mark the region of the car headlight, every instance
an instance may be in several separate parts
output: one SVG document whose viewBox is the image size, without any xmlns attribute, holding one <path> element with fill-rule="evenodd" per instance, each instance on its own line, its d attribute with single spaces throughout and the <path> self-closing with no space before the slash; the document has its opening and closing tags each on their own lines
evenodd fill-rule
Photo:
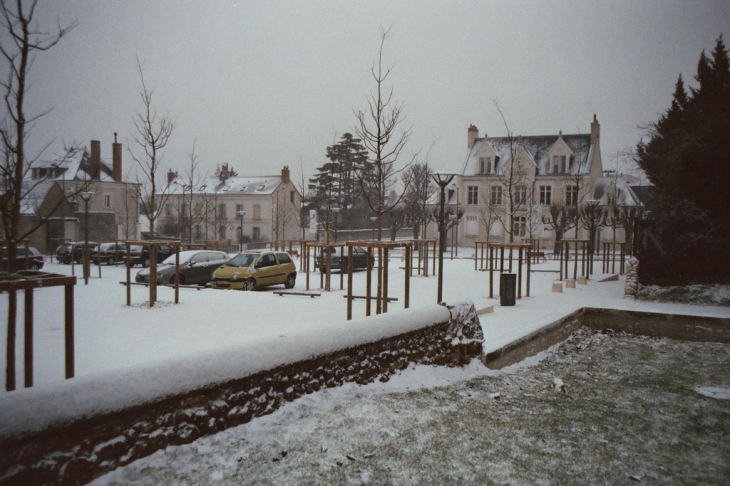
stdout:
<svg viewBox="0 0 730 486">
<path fill-rule="evenodd" d="M 239 274 L 238 273 L 234 273 L 231 278 L 231 280 L 235 281 L 238 280 L 239 276 Z"/>
</svg>

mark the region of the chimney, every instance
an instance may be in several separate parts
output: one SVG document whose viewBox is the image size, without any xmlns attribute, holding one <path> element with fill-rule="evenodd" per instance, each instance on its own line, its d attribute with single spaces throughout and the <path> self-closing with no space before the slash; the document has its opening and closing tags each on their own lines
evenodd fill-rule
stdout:
<svg viewBox="0 0 730 486">
<path fill-rule="evenodd" d="M 221 168 L 219 175 L 219 179 L 221 182 L 226 180 L 229 176 L 229 171 L 228 164 L 224 163 Z"/>
<path fill-rule="evenodd" d="M 469 126 L 468 131 L 468 147 L 470 150 L 473 146 L 476 139 L 478 135 L 478 130 L 476 126 L 472 124 L 472 125 Z"/>
<path fill-rule="evenodd" d="M 101 165 L 100 156 L 100 141 L 96 140 L 91 140 L 91 147 L 90 174 L 92 180 L 100 180 L 100 163 Z"/>
<path fill-rule="evenodd" d="M 281 178 L 283 183 L 288 184 L 290 181 L 290 171 L 288 166 L 284 166 L 281 172 Z"/>
<path fill-rule="evenodd" d="M 167 174 L 167 179 L 168 185 L 172 183 L 177 176 L 177 173 L 172 171 L 170 168 Z"/>
<path fill-rule="evenodd" d="M 122 145 L 117 142 L 117 134 L 115 131 L 114 136 L 114 142 L 112 145 L 112 156 L 113 160 L 112 167 L 112 177 L 114 181 L 118 182 L 122 182 Z"/>
<path fill-rule="evenodd" d="M 595 114 L 594 115 L 593 120 L 591 124 L 591 144 L 597 144 L 599 140 L 600 136 L 600 126 L 597 120 L 597 118 Z"/>
</svg>

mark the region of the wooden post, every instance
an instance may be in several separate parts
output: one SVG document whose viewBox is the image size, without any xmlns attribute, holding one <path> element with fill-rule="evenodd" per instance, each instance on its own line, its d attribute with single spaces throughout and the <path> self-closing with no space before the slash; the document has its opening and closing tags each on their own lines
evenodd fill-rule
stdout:
<svg viewBox="0 0 730 486">
<path fill-rule="evenodd" d="M 366 316 L 370 316 L 371 314 L 372 280 L 372 261 L 373 257 L 372 252 L 372 247 L 368 245 L 367 254 L 367 264 L 366 287 Z"/>
<path fill-rule="evenodd" d="M 382 305 L 383 313 L 387 313 L 388 305 L 388 257 L 389 253 L 388 250 L 388 246 L 383 249 L 384 260 L 382 265 L 383 267 L 383 286 Z"/>
<path fill-rule="evenodd" d="M 24 345 L 25 387 L 28 388 L 33 386 L 33 299 L 33 287 L 26 287 L 24 291 L 25 297 L 25 313 L 24 320 L 25 326 Z"/>
<path fill-rule="evenodd" d="M 66 379 L 73 378 L 75 374 L 74 353 L 75 353 L 74 344 L 74 289 L 73 285 L 66 285 L 65 288 L 65 371 Z"/>
<path fill-rule="evenodd" d="M 348 271 L 347 306 L 347 321 L 352 320 L 353 283 L 353 259 L 349 257 L 348 262 Z M 352 248 L 348 246 L 348 251 Z"/>
<path fill-rule="evenodd" d="M 409 308 L 410 296 L 410 278 L 411 270 L 410 265 L 412 253 L 412 245 L 406 245 L 406 267 L 407 265 L 405 276 L 405 287 L 404 304 L 404 308 Z"/>
<path fill-rule="evenodd" d="M 518 277 L 517 286 L 517 299 L 521 299 L 522 272 L 522 268 L 523 248 L 519 246 L 518 251 L 518 274 L 517 279 Z M 510 265 L 511 267 L 512 253 L 512 248 L 510 248 Z"/>
</svg>

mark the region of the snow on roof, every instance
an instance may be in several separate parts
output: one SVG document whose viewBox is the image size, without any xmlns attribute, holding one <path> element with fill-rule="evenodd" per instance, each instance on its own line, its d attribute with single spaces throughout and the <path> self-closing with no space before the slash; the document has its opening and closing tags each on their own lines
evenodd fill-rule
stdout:
<svg viewBox="0 0 730 486">
<path fill-rule="evenodd" d="M 223 193 L 244 195 L 251 194 L 259 194 L 268 195 L 273 194 L 282 182 L 280 174 L 273 176 L 238 176 L 230 177 L 222 181 L 217 177 L 206 178 L 195 181 L 193 189 L 193 194 L 219 194 Z M 177 178 L 169 185 L 168 194 L 177 194 L 190 193 L 190 188 L 189 181 Z"/>
<path fill-rule="evenodd" d="M 22 183 L 22 190 L 24 195 L 21 201 L 20 213 L 26 215 L 32 215 L 37 214 L 38 208 L 44 201 L 54 182 L 49 180 L 38 181 L 24 180 Z"/>
<path fill-rule="evenodd" d="M 603 177 L 596 179 L 593 195 L 592 199 L 601 201 L 601 205 L 609 205 L 608 199 L 613 191 L 612 187 L 615 187 L 615 204 L 621 206 L 641 206 L 642 204 L 639 198 L 629 184 L 639 180 L 635 177 L 628 175 L 619 174 L 618 176 L 608 177 Z"/>
<path fill-rule="evenodd" d="M 499 159 L 496 166 L 496 170 L 500 170 L 504 167 L 504 163 L 510 158 L 510 145 L 515 154 L 520 147 L 531 157 L 538 169 L 538 174 L 547 174 L 551 173 L 548 153 L 561 137 L 574 155 L 575 161 L 572 165 L 574 173 L 580 169 L 580 173 L 586 174 L 590 172 L 591 164 L 593 157 L 594 147 L 591 143 L 591 134 L 560 134 L 558 135 L 534 136 L 502 137 L 476 138 L 472 147 L 468 152 L 461 173 L 463 175 L 468 175 L 468 168 L 475 159 L 479 151 L 486 145 L 494 151 Z"/>
<path fill-rule="evenodd" d="M 36 161 L 31 165 L 31 169 L 61 169 L 53 174 L 49 179 L 61 181 L 62 179 L 69 180 L 87 180 L 91 179 L 90 170 L 90 157 L 89 152 L 85 146 L 68 149 L 65 154 L 57 154 L 52 160 Z M 113 182 L 112 173 L 112 166 L 102 158 L 100 161 L 100 181 Z"/>
</svg>

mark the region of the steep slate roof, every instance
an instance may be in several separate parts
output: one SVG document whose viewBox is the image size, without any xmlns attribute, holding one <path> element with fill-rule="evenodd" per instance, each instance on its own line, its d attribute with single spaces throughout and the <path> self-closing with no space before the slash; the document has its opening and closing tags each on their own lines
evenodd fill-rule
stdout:
<svg viewBox="0 0 730 486">
<path fill-rule="evenodd" d="M 64 155 L 57 155 L 54 159 L 43 161 L 36 161 L 31 167 L 31 169 L 62 169 L 62 171 L 55 171 L 54 177 L 49 177 L 49 179 L 61 181 L 62 179 L 69 180 L 91 180 L 90 167 L 90 156 L 86 147 L 85 147 L 72 148 Z M 112 167 L 102 159 L 100 165 L 100 180 L 104 182 L 114 182 L 112 175 Z"/>
<path fill-rule="evenodd" d="M 21 201 L 21 206 L 20 211 L 22 215 L 34 215 L 38 214 L 38 209 L 45 199 L 54 183 L 56 182 L 49 180 L 37 181 L 25 180 L 22 183 L 22 188 L 24 195 Z"/>
<path fill-rule="evenodd" d="M 633 176 L 620 174 L 619 176 L 613 177 L 603 177 L 596 179 L 592 199 L 601 201 L 601 205 L 607 205 L 608 190 L 615 182 L 616 190 L 616 204 L 620 206 L 641 206 L 642 204 L 640 199 L 636 193 L 632 188 L 631 185 L 639 182 L 639 179 Z"/>
<path fill-rule="evenodd" d="M 282 178 L 279 174 L 274 176 L 256 176 L 252 177 L 240 176 L 230 177 L 222 181 L 217 177 L 213 177 L 202 179 L 195 181 L 195 186 L 192 194 L 247 195 L 272 195 L 282 182 Z M 190 189 L 185 187 L 185 181 L 175 179 L 170 186 L 168 193 L 182 195 L 184 192 L 189 194 Z"/>
<path fill-rule="evenodd" d="M 583 174 L 589 174 L 594 152 L 594 147 L 591 143 L 591 134 L 587 134 L 569 134 L 541 136 L 518 136 L 512 137 L 512 144 L 515 154 L 520 146 L 532 157 L 538 169 L 538 175 L 547 175 L 551 173 L 548 152 L 561 137 L 574 154 L 576 162 L 572 164 L 574 174 L 578 170 Z M 504 168 L 504 163 L 510 158 L 510 137 L 490 137 L 488 138 L 476 138 L 474 144 L 467 154 L 462 170 L 461 175 L 469 176 L 476 173 L 472 164 L 478 163 L 476 156 L 484 144 L 489 144 L 499 158 L 496 169 L 498 172 Z"/>
</svg>

